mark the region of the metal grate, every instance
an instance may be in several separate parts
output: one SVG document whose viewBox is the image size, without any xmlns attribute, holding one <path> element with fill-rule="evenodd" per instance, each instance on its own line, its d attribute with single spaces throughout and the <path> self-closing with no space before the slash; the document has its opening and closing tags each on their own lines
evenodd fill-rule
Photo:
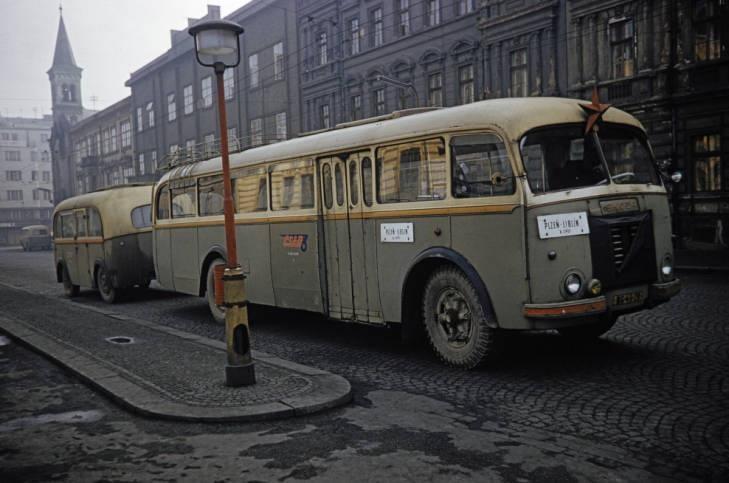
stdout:
<svg viewBox="0 0 729 483">
<path fill-rule="evenodd" d="M 632 244 L 636 237 L 639 227 L 639 223 L 628 224 L 615 226 L 610 228 L 610 233 L 614 267 L 618 270 L 621 269 Z"/>
</svg>

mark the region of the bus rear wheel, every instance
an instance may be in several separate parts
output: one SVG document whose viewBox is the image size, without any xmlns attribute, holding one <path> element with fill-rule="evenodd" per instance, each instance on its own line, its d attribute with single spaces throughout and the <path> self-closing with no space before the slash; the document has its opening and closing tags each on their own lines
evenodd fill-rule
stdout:
<svg viewBox="0 0 729 483">
<path fill-rule="evenodd" d="M 72 283 L 68 270 L 64 264 L 62 271 L 62 279 L 64 290 L 65 295 L 68 297 L 74 297 L 78 296 L 80 289 L 79 285 L 76 285 Z"/>
<path fill-rule="evenodd" d="M 487 312 L 480 302 L 475 289 L 470 281 L 460 270 L 450 267 L 444 267 L 433 273 L 426 285 L 423 298 L 423 316 L 426 330 L 431 345 L 439 358 L 450 366 L 469 369 L 479 366 L 495 355 L 497 348 L 497 331 L 489 326 Z"/>
<path fill-rule="evenodd" d="M 214 270 L 216 266 L 224 265 L 225 263 L 222 259 L 218 258 L 211 262 L 208 268 L 206 280 L 206 297 L 211 314 L 216 322 L 223 324 L 225 323 L 225 308 L 216 304 L 215 297 L 215 291 Z"/>
<path fill-rule="evenodd" d="M 106 269 L 102 265 L 97 269 L 96 282 L 101 298 L 107 303 L 112 304 L 119 300 L 120 290 L 114 287 L 113 287 L 111 279 Z"/>
</svg>

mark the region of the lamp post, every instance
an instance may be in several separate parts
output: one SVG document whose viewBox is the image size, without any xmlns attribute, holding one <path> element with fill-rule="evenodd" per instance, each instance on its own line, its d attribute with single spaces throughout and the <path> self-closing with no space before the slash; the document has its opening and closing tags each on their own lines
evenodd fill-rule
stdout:
<svg viewBox="0 0 729 483">
<path fill-rule="evenodd" d="M 224 94 L 224 72 L 226 68 L 235 67 L 240 63 L 240 50 L 239 37 L 243 32 L 243 28 L 233 22 L 222 20 L 213 20 L 200 23 L 191 27 L 188 31 L 194 38 L 196 58 L 201 65 L 213 68 L 216 75 L 223 175 L 225 233 L 226 242 L 227 261 L 223 276 L 223 304 L 226 308 L 225 318 L 227 351 L 227 363 L 225 367 L 226 385 L 236 387 L 255 384 L 255 371 L 251 355 L 246 293 L 245 288 L 245 277 L 237 259 L 235 228 L 229 160 L 226 109 Z"/>
</svg>

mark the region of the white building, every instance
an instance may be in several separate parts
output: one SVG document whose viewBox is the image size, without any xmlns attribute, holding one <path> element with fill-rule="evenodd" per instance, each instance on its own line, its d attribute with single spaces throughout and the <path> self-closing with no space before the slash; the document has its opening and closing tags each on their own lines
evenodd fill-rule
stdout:
<svg viewBox="0 0 729 483">
<path fill-rule="evenodd" d="M 37 224 L 50 225 L 50 219 L 53 208 L 53 189 L 52 170 L 49 139 L 51 134 L 52 116 L 45 116 L 41 118 L 12 118 L 0 117 L 0 244 L 16 244 L 22 227 Z"/>
</svg>

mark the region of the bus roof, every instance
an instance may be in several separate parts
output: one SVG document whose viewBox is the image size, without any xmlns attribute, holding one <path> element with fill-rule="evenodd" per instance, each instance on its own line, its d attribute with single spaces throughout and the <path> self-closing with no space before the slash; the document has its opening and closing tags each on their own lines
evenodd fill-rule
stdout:
<svg viewBox="0 0 729 483">
<path fill-rule="evenodd" d="M 138 229 L 133 226 L 131 218 L 131 210 L 139 206 L 151 203 L 153 183 L 137 184 L 122 185 L 110 187 L 66 199 L 59 203 L 54 210 L 54 218 L 57 212 L 90 207 L 94 207 L 98 210 L 102 220 L 104 238 L 110 238 L 140 231 L 148 230 L 151 228 Z"/>
<path fill-rule="evenodd" d="M 439 109 L 393 119 L 384 119 L 358 125 L 329 130 L 232 154 L 230 158 L 231 168 L 235 168 L 270 161 L 299 158 L 368 146 L 375 142 L 379 144 L 405 137 L 435 134 L 448 130 L 490 128 L 495 128 L 511 140 L 517 140 L 528 131 L 534 128 L 553 124 L 585 122 L 586 116 L 580 104 L 589 104 L 583 100 L 549 97 L 507 98 L 482 101 L 455 107 Z M 201 174 L 217 172 L 222 170 L 220 156 L 196 163 L 175 167 L 163 176 L 159 182 Z M 639 121 L 631 115 L 616 108 L 611 108 L 603 116 L 604 121 L 627 124 L 643 129 Z"/>
</svg>

